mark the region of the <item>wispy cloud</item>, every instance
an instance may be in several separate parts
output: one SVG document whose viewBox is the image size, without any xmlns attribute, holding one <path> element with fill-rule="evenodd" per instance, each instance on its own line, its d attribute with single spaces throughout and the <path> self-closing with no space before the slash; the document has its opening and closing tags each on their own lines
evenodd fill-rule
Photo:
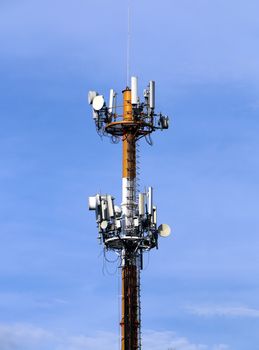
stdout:
<svg viewBox="0 0 259 350">
<path fill-rule="evenodd" d="M 255 318 L 259 318 L 259 309 L 251 308 L 243 306 L 217 306 L 213 305 L 215 306 L 190 306 L 186 308 L 190 313 L 195 315 L 209 317 L 217 316 L 222 317 L 244 317 Z"/>
<path fill-rule="evenodd" d="M 22 324 L 10 325 L 2 325 L 0 327 L 0 346 L 1 350 L 16 350 L 24 349 L 29 350 L 37 348 L 37 349 L 52 350 L 100 350 L 104 348 L 114 349 L 119 348 L 119 336 L 110 332 L 99 332 L 92 336 L 78 335 L 56 334 L 55 332 L 46 330 L 42 328 Z M 222 344 L 210 346 L 203 344 L 193 344 L 186 338 L 177 336 L 174 332 L 157 332 L 150 330 L 144 332 L 143 341 L 143 347 L 152 350 L 227 350 L 230 348 L 226 345 Z"/>
<path fill-rule="evenodd" d="M 52 339 L 53 335 L 49 332 L 41 328 L 36 327 L 28 325 L 20 324 L 12 325 L 8 325 L 0 324 L 0 346 L 1 350 L 14 350 L 23 349 L 23 347 L 28 347 L 29 350 L 34 348 L 43 342 L 48 342 Z"/>
<path fill-rule="evenodd" d="M 166 332 L 156 332 L 151 330 L 144 332 L 143 341 L 143 348 L 151 350 L 228 350 L 229 348 L 227 345 L 223 344 L 214 345 L 211 347 L 207 345 L 203 344 L 194 344 L 184 337 L 179 337 L 173 332 L 168 331 Z"/>
</svg>

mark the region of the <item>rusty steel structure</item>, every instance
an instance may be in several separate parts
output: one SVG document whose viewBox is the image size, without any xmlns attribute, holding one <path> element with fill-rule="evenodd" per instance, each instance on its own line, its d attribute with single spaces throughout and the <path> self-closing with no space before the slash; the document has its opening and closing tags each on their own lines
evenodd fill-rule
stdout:
<svg viewBox="0 0 259 350">
<path fill-rule="evenodd" d="M 136 151 L 138 141 L 144 137 L 150 144 L 150 136 L 154 131 L 168 129 L 169 123 L 168 117 L 155 113 L 155 81 L 150 81 L 147 88 L 144 92 L 144 102 L 140 102 L 138 95 L 138 82 L 137 77 L 131 77 L 131 87 L 127 87 L 123 92 L 122 114 L 118 112 L 120 107 L 117 102 L 117 95 L 114 90 L 110 90 L 109 104 L 107 105 L 103 96 L 94 91 L 89 91 L 88 100 L 93 110 L 93 117 L 97 131 L 101 135 L 110 136 L 115 143 L 122 141 L 123 146 L 122 159 L 122 201 L 120 206 L 115 205 L 115 198 L 107 194 L 98 194 L 89 198 L 89 209 L 95 211 L 100 242 L 104 245 L 104 249 L 114 251 L 119 255 L 122 278 L 121 321 L 121 350 L 141 350 L 140 273 L 143 263 L 143 254 L 154 248 L 158 248 L 158 236 L 167 237 L 170 233 L 170 226 L 163 224 L 157 227 L 157 208 L 153 204 L 153 190 L 151 186 L 143 193 L 137 192 L 137 158 Z"/>
</svg>

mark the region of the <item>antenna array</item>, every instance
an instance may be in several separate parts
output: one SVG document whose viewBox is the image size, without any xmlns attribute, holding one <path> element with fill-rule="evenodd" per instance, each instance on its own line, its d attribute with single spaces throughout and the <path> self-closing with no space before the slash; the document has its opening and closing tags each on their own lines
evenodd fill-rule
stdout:
<svg viewBox="0 0 259 350">
<path fill-rule="evenodd" d="M 169 117 L 155 113 L 155 81 L 150 81 L 144 92 L 144 102 L 140 101 L 138 94 L 138 77 L 131 77 L 131 88 L 127 87 L 123 92 L 123 107 L 117 106 L 117 93 L 111 88 L 107 106 L 104 97 L 95 91 L 90 91 L 88 95 L 88 103 L 92 105 L 93 117 L 97 131 L 100 135 L 109 136 L 115 141 L 122 140 L 123 148 L 122 191 L 122 202 L 120 206 L 115 204 L 115 198 L 111 195 L 98 194 L 89 198 L 89 209 L 95 211 L 99 238 L 105 249 L 115 251 L 121 258 L 122 280 L 122 307 L 121 334 L 121 350 L 139 350 L 141 346 L 140 331 L 140 271 L 143 266 L 143 253 L 154 248 L 158 248 L 158 236 L 167 237 L 170 233 L 170 228 L 167 224 L 157 225 L 157 208 L 153 202 L 153 188 L 149 186 L 146 191 L 139 194 L 136 187 L 137 177 L 137 165 L 136 144 L 142 137 L 149 138 L 153 131 L 168 129 L 169 125 Z"/>
</svg>

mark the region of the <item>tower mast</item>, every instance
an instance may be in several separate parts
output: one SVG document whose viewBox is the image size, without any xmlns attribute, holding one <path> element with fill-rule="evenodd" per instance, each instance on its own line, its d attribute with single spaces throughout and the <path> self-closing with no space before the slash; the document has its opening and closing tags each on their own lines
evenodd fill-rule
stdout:
<svg viewBox="0 0 259 350">
<path fill-rule="evenodd" d="M 122 336 L 121 343 L 121 350 L 125 350 L 130 349 L 135 350 L 139 349 L 140 323 L 139 287 L 138 280 L 139 268 L 138 270 L 139 254 L 134 245 L 125 247 L 122 258 L 122 309 L 121 332 Z M 122 213 L 125 218 L 125 230 L 130 236 L 134 231 L 134 218 L 136 214 L 136 138 L 134 129 L 124 130 L 123 141 L 122 190 Z M 123 91 L 123 121 L 126 122 L 134 123 L 133 112 L 131 97 L 131 90 L 127 89 Z"/>
<path fill-rule="evenodd" d="M 157 210 L 153 203 L 153 190 L 150 186 L 147 192 L 136 194 L 136 142 L 140 139 L 159 129 L 168 129 L 168 117 L 155 113 L 155 82 L 151 80 L 144 94 L 145 101 L 141 103 L 137 92 L 137 77 L 131 77 L 131 88 L 127 87 L 123 92 L 123 107 L 122 114 L 117 113 L 118 107 L 114 90 L 110 90 L 110 99 L 107 107 L 103 96 L 94 91 L 89 92 L 88 99 L 93 108 L 93 116 L 98 133 L 105 135 L 111 135 L 113 140 L 121 140 L 123 145 L 122 166 L 122 202 L 120 207 L 114 204 L 114 196 L 98 194 L 89 198 L 89 210 L 95 210 L 100 241 L 104 244 L 105 249 L 117 252 L 121 259 L 122 283 L 122 295 L 121 336 L 121 350 L 141 350 L 141 339 L 140 328 L 141 324 L 140 313 L 140 272 L 142 268 L 143 253 L 154 248 L 158 248 L 158 234 L 164 238 L 170 234 L 170 227 L 164 224 L 157 227 Z"/>
</svg>

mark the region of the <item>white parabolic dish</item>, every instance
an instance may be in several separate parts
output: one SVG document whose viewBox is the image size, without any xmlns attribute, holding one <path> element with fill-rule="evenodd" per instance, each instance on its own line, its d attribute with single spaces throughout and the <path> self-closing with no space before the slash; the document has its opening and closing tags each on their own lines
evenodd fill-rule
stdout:
<svg viewBox="0 0 259 350">
<path fill-rule="evenodd" d="M 102 109 L 104 105 L 105 101 L 104 102 L 104 97 L 101 95 L 97 96 L 93 99 L 93 106 L 94 110 L 98 111 Z"/>
<path fill-rule="evenodd" d="M 158 228 L 158 232 L 161 237 L 168 237 L 171 233 L 171 229 L 169 225 L 165 224 L 161 224 Z"/>
</svg>

